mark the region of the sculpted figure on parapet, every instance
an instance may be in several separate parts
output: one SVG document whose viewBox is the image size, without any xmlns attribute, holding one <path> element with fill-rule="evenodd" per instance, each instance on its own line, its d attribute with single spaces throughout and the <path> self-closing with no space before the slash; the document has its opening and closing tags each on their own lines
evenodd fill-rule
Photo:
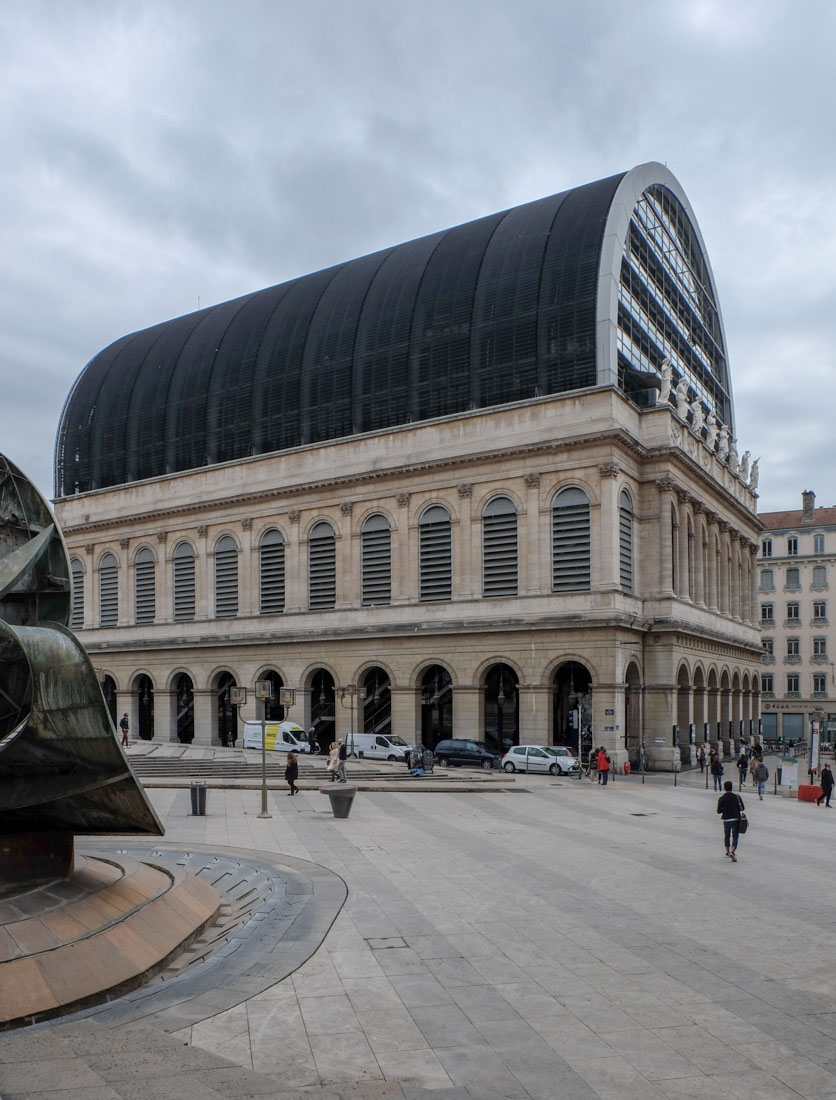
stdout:
<svg viewBox="0 0 836 1100">
<path fill-rule="evenodd" d="M 683 376 L 677 384 L 675 392 L 676 396 L 676 414 L 686 421 L 689 408 L 687 397 L 689 384 L 687 379 Z"/>
<path fill-rule="evenodd" d="M 692 419 L 691 430 L 700 438 L 705 423 L 703 405 L 698 395 L 689 407 L 692 415 Z"/>
<path fill-rule="evenodd" d="M 710 409 L 706 420 L 706 434 L 705 443 L 708 448 L 713 451 L 715 449 L 719 426 L 713 409 Z"/>
<path fill-rule="evenodd" d="M 751 454 L 750 450 L 746 450 L 743 455 L 740 461 L 737 472 L 739 477 L 745 482 L 747 481 L 749 474 L 749 461 Z"/>
<path fill-rule="evenodd" d="M 729 454 L 729 431 L 726 425 L 721 425 L 719 432 L 717 454 L 717 456 L 721 463 L 725 463 Z"/>
<path fill-rule="evenodd" d="M 660 365 L 661 379 L 661 384 L 658 401 L 659 404 L 665 404 L 669 403 L 671 393 L 672 379 L 672 366 L 669 358 L 665 357 Z"/>
</svg>

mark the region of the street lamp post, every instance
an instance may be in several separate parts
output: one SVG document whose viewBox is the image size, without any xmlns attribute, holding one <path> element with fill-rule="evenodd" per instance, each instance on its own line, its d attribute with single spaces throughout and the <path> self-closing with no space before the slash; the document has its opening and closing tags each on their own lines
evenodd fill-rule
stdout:
<svg viewBox="0 0 836 1100">
<path fill-rule="evenodd" d="M 819 770 L 819 760 L 821 740 L 821 733 L 825 715 L 821 706 L 817 706 L 811 715 L 811 733 L 810 756 L 809 771 L 811 782 L 813 782 Z"/>
<path fill-rule="evenodd" d="M 261 811 L 257 817 L 263 819 L 268 819 L 272 817 L 267 808 L 266 744 L 266 716 L 267 704 L 272 697 L 272 682 L 266 678 L 255 681 L 255 694 L 261 705 L 261 752 L 262 772 L 261 795 Z"/>
<path fill-rule="evenodd" d="M 357 684 L 350 684 L 339 689 L 339 694 L 341 705 L 345 706 L 344 698 L 348 697 L 349 701 L 350 717 L 350 743 L 349 756 L 354 757 L 354 700 L 357 693 Z"/>
</svg>

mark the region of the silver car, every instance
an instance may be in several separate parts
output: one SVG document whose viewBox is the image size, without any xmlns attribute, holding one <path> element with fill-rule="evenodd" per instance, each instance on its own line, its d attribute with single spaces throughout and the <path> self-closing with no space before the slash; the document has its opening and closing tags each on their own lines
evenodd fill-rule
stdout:
<svg viewBox="0 0 836 1100">
<path fill-rule="evenodd" d="M 516 745 L 512 747 L 502 758 L 501 766 L 507 772 L 547 772 L 552 775 L 577 774 L 580 762 L 565 747 L 556 746 Z"/>
</svg>

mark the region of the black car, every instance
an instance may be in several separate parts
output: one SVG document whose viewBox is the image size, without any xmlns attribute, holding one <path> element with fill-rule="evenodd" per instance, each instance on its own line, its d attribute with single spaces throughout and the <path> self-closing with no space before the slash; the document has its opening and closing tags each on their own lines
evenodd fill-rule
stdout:
<svg viewBox="0 0 836 1100">
<path fill-rule="evenodd" d="M 499 759 L 498 755 L 492 752 L 484 743 L 466 739 L 444 739 L 437 744 L 434 751 L 435 759 L 439 766 L 458 765 L 471 765 L 480 766 L 487 770 L 495 767 Z"/>
</svg>

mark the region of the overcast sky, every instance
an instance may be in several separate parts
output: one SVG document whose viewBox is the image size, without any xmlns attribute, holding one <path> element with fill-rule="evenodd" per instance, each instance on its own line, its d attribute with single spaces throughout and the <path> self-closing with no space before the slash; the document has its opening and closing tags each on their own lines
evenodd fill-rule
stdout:
<svg viewBox="0 0 836 1100">
<path fill-rule="evenodd" d="M 801 489 L 814 489 L 819 505 L 836 505 L 836 218 L 835 6 L 831 0 L 585 0 L 576 4 L 554 0 L 115 0 L 5 0 L 0 27 L 0 196 L 2 207 L 0 286 L 0 448 L 51 494 L 53 441 L 63 402 L 80 368 L 101 348 L 125 333 L 343 260 L 655 160 L 666 163 L 683 185 L 703 231 L 724 315 L 741 452 L 761 456 L 760 511 L 800 507 Z"/>
</svg>

